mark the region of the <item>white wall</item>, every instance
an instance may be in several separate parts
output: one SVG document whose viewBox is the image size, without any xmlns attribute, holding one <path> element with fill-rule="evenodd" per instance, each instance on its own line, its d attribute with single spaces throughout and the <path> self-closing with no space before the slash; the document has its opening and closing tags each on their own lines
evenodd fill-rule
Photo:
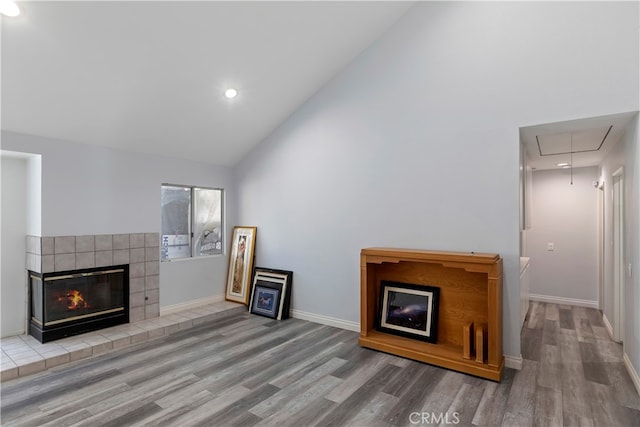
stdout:
<svg viewBox="0 0 640 427">
<path fill-rule="evenodd" d="M 631 265 L 631 276 L 627 270 L 625 279 L 624 314 L 625 332 L 623 338 L 623 351 L 636 374 L 640 374 L 640 145 L 639 118 L 637 114 L 626 129 L 625 134 L 620 142 L 609 154 L 601 166 L 600 175 L 605 181 L 605 234 L 604 239 L 605 243 L 604 288 L 603 292 L 604 296 L 603 314 L 611 321 L 614 315 L 613 260 L 613 239 L 612 174 L 617 171 L 620 167 L 624 167 L 624 190 L 625 194 L 624 219 L 625 246 L 624 261 L 626 266 Z M 636 377 L 636 386 L 640 393 L 640 378 Z"/>
<path fill-rule="evenodd" d="M 28 235 L 40 236 L 42 232 L 42 221 L 41 217 L 42 209 L 42 160 L 40 155 L 29 155 L 27 159 L 27 219 L 27 227 L 26 231 Z"/>
<path fill-rule="evenodd" d="M 532 225 L 531 212 L 532 198 L 533 188 L 532 184 L 533 180 L 533 170 L 530 165 L 527 153 L 522 141 L 520 143 L 521 158 L 520 169 L 520 175 L 519 179 L 520 183 L 520 225 L 521 229 L 520 234 L 520 255 L 523 257 L 528 257 L 527 250 L 527 240 L 528 234 Z"/>
<path fill-rule="evenodd" d="M 640 342 L 640 129 L 638 115 L 627 128 L 624 139 L 625 155 L 624 183 L 625 187 L 625 210 L 624 214 L 625 222 L 625 262 L 627 266 L 631 264 L 631 276 L 628 271 L 625 280 L 625 319 L 624 350 L 636 374 L 636 387 L 640 394 Z"/>
<path fill-rule="evenodd" d="M 602 305 L 603 309 L 603 313 L 611 322 L 613 319 L 614 301 L 614 295 L 613 282 L 614 278 L 613 265 L 613 205 L 612 201 L 613 181 L 612 174 L 626 163 L 625 156 L 626 146 L 625 139 L 629 137 L 627 133 L 622 141 L 617 144 L 607 156 L 603 162 L 599 170 L 598 179 L 604 179 L 604 215 L 605 221 L 603 241 L 604 239 L 604 285 L 603 294 L 604 300 Z"/>
<path fill-rule="evenodd" d="M 258 226 L 257 265 L 294 270 L 293 305 L 295 309 L 355 322 L 359 320 L 359 250 L 369 246 L 381 246 L 497 252 L 504 258 L 504 346 L 506 355 L 520 356 L 519 305 L 519 220 L 518 203 L 519 127 L 638 109 L 638 5 L 633 3 L 473 2 L 422 2 L 417 4 L 383 37 L 312 98 L 237 166 L 235 171 L 239 196 L 239 222 Z M 607 57 L 607 67 L 602 67 L 602 57 Z"/>
<path fill-rule="evenodd" d="M 0 324 L 0 336 L 4 337 L 24 333 L 26 322 L 26 254 L 27 206 L 27 158 L 13 157 L 2 154 L 0 158 L 1 180 L 1 217 L 0 304 L 1 313 Z"/>
<path fill-rule="evenodd" d="M 42 236 L 152 232 L 161 232 L 160 191 L 162 183 L 194 185 L 225 189 L 226 223 L 227 237 L 236 221 L 236 202 L 231 170 L 225 167 L 218 167 L 207 164 L 56 140 L 3 131 L 2 136 L 3 149 L 42 154 Z M 160 308 L 202 298 L 224 295 L 227 265 L 226 255 L 173 262 L 162 262 L 160 266 Z"/>
<path fill-rule="evenodd" d="M 532 218 L 534 225 L 527 233 L 527 256 L 531 257 L 530 276 L 530 293 L 547 300 L 561 302 L 565 299 L 572 300 L 563 302 L 592 306 L 597 309 L 598 301 L 597 190 L 592 183 L 598 179 L 598 167 L 574 168 L 573 173 L 573 185 L 570 184 L 570 170 L 564 169 L 533 171 L 533 185 Z M 554 251 L 547 250 L 548 242 L 554 244 Z"/>
</svg>

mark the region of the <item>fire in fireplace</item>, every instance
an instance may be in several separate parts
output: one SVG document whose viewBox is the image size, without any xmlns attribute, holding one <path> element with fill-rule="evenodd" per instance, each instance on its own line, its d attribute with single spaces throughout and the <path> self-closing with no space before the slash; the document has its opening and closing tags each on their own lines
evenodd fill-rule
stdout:
<svg viewBox="0 0 640 427">
<path fill-rule="evenodd" d="M 66 295 L 60 296 L 56 300 L 64 305 L 66 304 L 68 310 L 76 310 L 84 308 L 92 308 L 84 299 L 81 293 L 77 290 L 70 290 L 66 292 Z"/>
<path fill-rule="evenodd" d="M 129 282 L 128 265 L 41 274 L 30 272 L 30 318 L 29 333 L 44 343 L 57 339 L 119 324 L 129 322 Z"/>
</svg>

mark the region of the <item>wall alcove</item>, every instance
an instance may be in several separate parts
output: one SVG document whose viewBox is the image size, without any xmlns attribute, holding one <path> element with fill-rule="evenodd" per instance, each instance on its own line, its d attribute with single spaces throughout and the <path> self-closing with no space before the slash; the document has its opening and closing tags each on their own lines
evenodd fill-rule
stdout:
<svg viewBox="0 0 640 427">
<path fill-rule="evenodd" d="M 361 250 L 361 334 L 359 340 L 361 346 L 413 359 L 496 381 L 500 381 L 504 363 L 502 347 L 502 260 L 498 254 L 450 252 L 386 248 L 367 248 Z M 381 332 L 376 327 L 376 321 L 379 314 L 381 281 L 390 281 L 423 286 L 432 286 L 440 288 L 436 344 Z M 468 327 L 472 323 L 482 330 L 478 343 L 474 336 L 469 343 Z M 474 341 L 478 350 L 474 356 Z M 470 358 L 469 345 L 472 353 Z"/>
</svg>

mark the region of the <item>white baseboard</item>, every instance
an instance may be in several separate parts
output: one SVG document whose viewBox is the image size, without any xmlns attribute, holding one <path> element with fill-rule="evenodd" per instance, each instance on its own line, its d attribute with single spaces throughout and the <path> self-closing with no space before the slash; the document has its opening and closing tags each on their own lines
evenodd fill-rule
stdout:
<svg viewBox="0 0 640 427">
<path fill-rule="evenodd" d="M 14 336 L 23 335 L 27 334 L 28 333 L 24 330 L 19 330 L 21 331 L 15 331 L 9 332 L 1 336 L 0 338 L 6 338 Z"/>
<path fill-rule="evenodd" d="M 603 312 L 602 316 L 603 320 L 603 323 L 611 339 L 615 341 L 613 338 L 614 334 L 613 328 L 611 324 L 605 314 Z"/>
<path fill-rule="evenodd" d="M 520 370 L 522 369 L 523 360 L 521 356 L 516 356 L 518 357 L 505 355 L 504 357 L 505 359 L 505 367 L 513 369 Z"/>
<path fill-rule="evenodd" d="M 317 323 L 353 331 L 360 332 L 360 324 L 357 322 L 353 322 L 326 316 L 302 311 L 298 310 L 292 309 L 291 314 L 292 317 Z"/>
<path fill-rule="evenodd" d="M 160 307 L 160 316 L 165 315 L 172 314 L 205 305 L 220 302 L 225 300 L 225 294 L 217 295 L 217 296 L 202 298 L 183 303 L 180 303 L 163 307 Z"/>
<path fill-rule="evenodd" d="M 535 301 L 558 304 L 575 306 L 579 306 L 597 309 L 599 309 L 598 303 L 597 301 L 585 300 L 561 297 L 544 295 L 534 294 L 529 294 L 529 299 Z"/>
<path fill-rule="evenodd" d="M 623 351 L 623 360 L 629 374 L 635 387 L 638 394 L 640 395 L 640 376 L 636 370 L 635 369 L 628 356 L 625 351 L 624 353 Z"/>
</svg>

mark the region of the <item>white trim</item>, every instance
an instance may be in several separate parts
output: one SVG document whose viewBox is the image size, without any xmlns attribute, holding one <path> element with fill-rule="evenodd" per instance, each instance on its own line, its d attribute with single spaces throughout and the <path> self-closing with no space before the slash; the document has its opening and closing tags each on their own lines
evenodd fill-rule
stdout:
<svg viewBox="0 0 640 427">
<path fill-rule="evenodd" d="M 625 280 L 625 237 L 624 233 L 625 227 L 625 185 L 624 168 L 620 167 L 613 175 L 612 191 L 613 217 L 613 235 L 612 248 L 613 252 L 612 256 L 613 268 L 613 306 L 612 317 L 613 323 L 614 341 L 622 342 L 624 335 L 624 310 Z"/>
<path fill-rule="evenodd" d="M 565 305 L 579 306 L 591 308 L 598 309 L 598 302 L 596 301 L 585 300 L 569 298 L 553 296 L 545 295 L 533 294 L 529 294 L 529 299 L 535 301 Z"/>
<path fill-rule="evenodd" d="M 177 313 L 183 311 L 210 304 L 220 302 L 225 300 L 225 294 L 215 296 L 197 299 L 188 302 L 171 305 L 164 307 L 160 307 L 160 316 Z"/>
<path fill-rule="evenodd" d="M 603 322 L 603 323 L 611 339 L 613 340 L 613 328 L 610 322 L 604 313 L 602 314 Z"/>
<path fill-rule="evenodd" d="M 317 323 L 357 332 L 361 331 L 359 322 L 354 322 L 312 313 L 302 311 L 293 309 L 292 308 L 291 313 L 292 317 Z"/>
<path fill-rule="evenodd" d="M 640 376 L 636 370 L 635 369 L 628 356 L 625 351 L 624 353 L 623 351 L 623 360 L 629 374 L 638 394 L 640 395 Z"/>
<path fill-rule="evenodd" d="M 504 356 L 505 362 L 505 367 L 508 368 L 519 370 L 523 369 L 522 368 L 523 361 L 522 356 L 510 356 L 506 355 Z"/>
<path fill-rule="evenodd" d="M 21 152 L 6 150 L 1 150 L 0 148 L 0 157 L 12 158 L 17 159 L 26 159 L 34 157 L 39 157 L 40 155 L 39 154 L 31 153 Z"/>
<path fill-rule="evenodd" d="M 18 330 L 20 331 L 15 331 L 9 332 L 6 334 L 0 337 L 1 338 L 6 338 L 14 336 L 23 335 L 28 335 L 28 333 L 24 330 Z"/>
<path fill-rule="evenodd" d="M 184 262 L 209 259 L 220 258 L 224 257 L 223 253 L 219 254 L 208 255 L 194 256 L 187 256 L 179 258 L 164 259 L 160 259 L 161 264 L 162 263 L 167 263 Z M 200 188 L 204 188 L 202 187 L 197 187 Z"/>
</svg>

